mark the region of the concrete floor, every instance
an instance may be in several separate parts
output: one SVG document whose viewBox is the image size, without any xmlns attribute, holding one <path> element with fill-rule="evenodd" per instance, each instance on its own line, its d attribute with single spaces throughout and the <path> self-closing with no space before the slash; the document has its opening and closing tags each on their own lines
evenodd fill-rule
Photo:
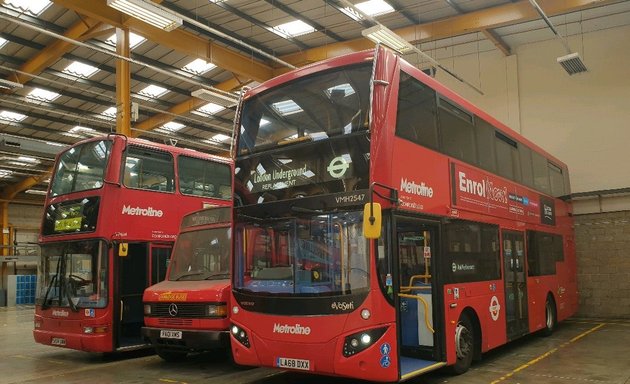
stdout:
<svg viewBox="0 0 630 384">
<path fill-rule="evenodd" d="M 15 307 L 0 307 L 0 384 L 20 383 L 45 384 L 79 383 L 83 384 L 138 383 L 190 384 L 200 383 L 317 384 L 322 383 L 349 384 L 357 381 L 285 372 L 261 368 L 249 369 L 238 369 L 230 365 L 224 356 L 199 355 L 183 363 L 170 364 L 147 352 L 136 353 L 113 357 L 108 357 L 36 344 L 32 338 L 33 306 Z M 561 324 L 552 337 L 529 336 L 489 353 L 466 374 L 459 376 L 451 376 L 441 372 L 433 372 L 409 381 L 416 384 L 458 383 L 475 384 L 581 383 L 590 384 L 630 384 L 630 320 L 610 321 L 572 319 Z"/>
</svg>

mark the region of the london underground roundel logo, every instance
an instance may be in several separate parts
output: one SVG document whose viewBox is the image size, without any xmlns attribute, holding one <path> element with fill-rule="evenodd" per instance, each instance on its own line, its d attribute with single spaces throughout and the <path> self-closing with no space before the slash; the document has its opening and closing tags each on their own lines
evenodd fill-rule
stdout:
<svg viewBox="0 0 630 384">
<path fill-rule="evenodd" d="M 499 317 L 500 309 L 500 305 L 496 296 L 493 296 L 491 299 L 489 309 L 491 316 L 494 321 L 497 321 Z"/>
<path fill-rule="evenodd" d="M 348 161 L 342 156 L 339 156 L 332 159 L 327 168 L 328 173 L 329 172 L 330 176 L 337 179 L 343 177 L 343 176 L 349 167 Z"/>
</svg>

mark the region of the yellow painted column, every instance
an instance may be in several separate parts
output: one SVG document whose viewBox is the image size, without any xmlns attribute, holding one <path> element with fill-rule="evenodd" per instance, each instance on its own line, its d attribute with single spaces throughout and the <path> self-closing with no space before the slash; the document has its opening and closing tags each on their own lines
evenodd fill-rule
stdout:
<svg viewBox="0 0 630 384">
<path fill-rule="evenodd" d="M 117 109 L 116 128 L 116 132 L 131 137 L 131 108 L 130 85 L 130 65 L 129 61 L 121 59 L 117 59 L 116 66 L 116 105 Z M 128 58 L 130 57 L 129 38 L 129 30 L 117 28 L 116 31 L 117 40 L 116 49 L 118 55 Z"/>
</svg>

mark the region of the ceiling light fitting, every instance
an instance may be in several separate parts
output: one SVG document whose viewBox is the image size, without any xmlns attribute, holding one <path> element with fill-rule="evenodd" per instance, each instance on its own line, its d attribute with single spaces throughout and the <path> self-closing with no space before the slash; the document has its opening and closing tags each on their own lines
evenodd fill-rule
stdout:
<svg viewBox="0 0 630 384">
<path fill-rule="evenodd" d="M 156 27 L 167 31 L 171 31 L 177 28 L 183 24 L 183 19 L 148 0 L 107 0 L 107 5 L 119 11 L 136 18 Z"/>
<path fill-rule="evenodd" d="M 3 79 L 0 79 L 0 88 L 7 89 L 14 89 L 23 88 L 23 84 Z"/>
<path fill-rule="evenodd" d="M 565 38 L 560 34 L 542 9 L 535 0 L 529 0 L 530 4 L 532 5 L 555 35 L 562 43 L 568 54 L 557 58 L 557 62 L 562 66 L 569 75 L 571 75 L 587 71 L 585 64 L 581 60 L 577 52 L 572 52 Z"/>
<path fill-rule="evenodd" d="M 224 107 L 229 108 L 235 106 L 238 102 L 238 97 L 230 95 L 229 93 L 223 93 L 218 91 L 214 91 L 202 88 L 191 92 L 191 96 L 207 101 L 217 104 Z"/>
</svg>

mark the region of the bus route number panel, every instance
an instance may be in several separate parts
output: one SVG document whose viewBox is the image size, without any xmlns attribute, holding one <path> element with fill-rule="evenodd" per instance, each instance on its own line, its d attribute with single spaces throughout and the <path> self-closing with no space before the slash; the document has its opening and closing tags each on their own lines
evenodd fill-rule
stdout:
<svg viewBox="0 0 630 384">
<path fill-rule="evenodd" d="M 276 366 L 280 368 L 294 369 L 299 370 L 303 370 L 307 371 L 311 370 L 310 360 L 296 359 L 290 358 L 278 357 L 276 361 Z"/>
</svg>

